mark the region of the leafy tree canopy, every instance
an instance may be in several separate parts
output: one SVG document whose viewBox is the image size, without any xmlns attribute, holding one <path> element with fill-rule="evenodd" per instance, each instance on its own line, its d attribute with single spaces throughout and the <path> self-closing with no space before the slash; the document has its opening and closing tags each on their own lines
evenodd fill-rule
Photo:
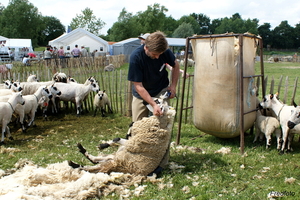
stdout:
<svg viewBox="0 0 300 200">
<path fill-rule="evenodd" d="M 97 17 L 93 15 L 93 11 L 89 8 L 84 8 L 86 9 L 82 10 L 82 14 L 76 15 L 76 17 L 72 19 L 70 26 L 73 30 L 77 28 L 82 28 L 98 36 L 100 35 L 100 32 L 106 23 L 101 20 L 100 18 L 95 18 Z"/>
</svg>

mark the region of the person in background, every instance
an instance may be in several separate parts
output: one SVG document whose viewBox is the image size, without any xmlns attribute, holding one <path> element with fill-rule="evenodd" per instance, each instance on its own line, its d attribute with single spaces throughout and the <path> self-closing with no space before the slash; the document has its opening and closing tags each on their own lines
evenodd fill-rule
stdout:
<svg viewBox="0 0 300 200">
<path fill-rule="evenodd" d="M 12 48 L 8 47 L 8 54 L 10 58 L 11 61 L 14 61 L 14 52 L 10 49 Z"/>
<path fill-rule="evenodd" d="M 84 46 L 81 46 L 81 48 L 80 53 L 81 57 L 87 57 L 88 52 L 87 51 Z"/>
<path fill-rule="evenodd" d="M 25 55 L 23 58 L 22 62 L 24 65 L 25 66 L 30 66 L 31 64 L 30 63 L 30 59 L 28 55 Z"/>
<path fill-rule="evenodd" d="M 75 58 L 81 57 L 80 56 L 81 53 L 79 47 L 78 49 L 78 45 L 75 45 L 75 47 L 71 52 L 72 56 Z"/>
<path fill-rule="evenodd" d="M 66 58 L 65 57 L 65 55 L 64 50 L 62 45 L 59 50 L 57 52 L 60 59 Z"/>
<path fill-rule="evenodd" d="M 48 46 L 44 52 L 44 58 L 46 65 L 47 68 L 49 64 L 50 64 L 52 56 L 52 52 L 49 50 L 52 48 L 49 47 Z"/>
</svg>

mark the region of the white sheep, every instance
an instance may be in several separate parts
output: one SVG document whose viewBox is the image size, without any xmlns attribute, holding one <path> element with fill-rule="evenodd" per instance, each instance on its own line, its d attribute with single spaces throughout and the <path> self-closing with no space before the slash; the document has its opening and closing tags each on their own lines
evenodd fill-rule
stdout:
<svg viewBox="0 0 300 200">
<path fill-rule="evenodd" d="M 47 81 L 45 82 L 21 82 L 20 85 L 23 90 L 21 91 L 23 91 L 23 95 L 31 95 L 35 93 L 41 85 L 42 86 L 47 86 L 52 85 L 56 82 L 52 81 Z"/>
<path fill-rule="evenodd" d="M 108 108 L 109 113 L 113 113 L 112 109 L 111 108 L 111 104 L 109 99 L 106 93 L 105 94 L 105 90 L 102 91 L 100 91 L 95 95 L 93 103 L 94 105 L 95 110 L 94 111 L 94 116 L 96 116 L 97 110 L 100 109 L 102 116 L 103 117 L 105 117 L 106 109 L 106 105 Z"/>
<path fill-rule="evenodd" d="M 30 74 L 27 79 L 27 82 L 39 82 L 39 81 L 36 75 L 32 74 Z"/>
<path fill-rule="evenodd" d="M 73 84 L 64 83 L 60 83 L 58 82 L 55 84 L 59 91 L 60 90 L 61 91 L 60 100 L 63 101 L 67 102 L 70 101 L 76 104 L 77 114 L 78 115 L 80 115 L 82 111 L 82 104 L 90 92 L 95 91 L 93 92 L 98 92 L 100 89 L 97 81 L 90 80 L 88 82 L 90 83 L 86 85 L 84 84 L 77 84 L 73 83 Z"/>
<path fill-rule="evenodd" d="M 19 104 L 24 104 L 25 102 L 22 96 L 22 92 L 18 92 L 16 93 L 15 93 L 9 98 L 7 102 L 0 102 L 0 111 L 1 109 L 0 115 L 0 119 L 2 126 L 2 136 L 1 140 L 0 145 L 3 145 L 4 143 L 4 139 L 5 131 L 6 129 L 7 137 L 8 135 L 9 139 L 13 139 L 11 135 L 9 127 L 6 125 L 11 121 L 12 115 L 18 103 Z"/>
<path fill-rule="evenodd" d="M 42 86 L 32 95 L 24 95 L 23 97 L 25 101 L 25 104 L 23 105 L 17 105 L 15 111 L 20 117 L 20 124 L 21 122 L 23 132 L 25 132 L 27 128 L 31 126 L 31 125 L 35 125 L 35 121 L 34 123 L 35 118 L 35 114 L 37 110 L 39 101 L 42 96 L 45 96 L 50 99 L 52 98 L 52 95 L 48 88 L 46 86 Z M 28 122 L 27 127 L 24 126 L 24 119 L 25 115 L 28 115 L 30 119 Z"/>
<path fill-rule="evenodd" d="M 13 81 L 7 80 L 2 83 L 4 84 L 0 84 L 0 89 L 10 89 L 12 82 Z"/>
<path fill-rule="evenodd" d="M 114 71 L 115 70 L 115 66 L 112 64 L 110 64 L 104 67 L 104 71 Z"/>
<path fill-rule="evenodd" d="M 14 92 L 19 92 L 23 90 L 23 88 L 17 83 L 19 82 L 11 82 L 10 87 L 9 85 L 9 89 L 0 89 L 0 96 L 12 95 Z"/>
<path fill-rule="evenodd" d="M 281 138 L 281 130 L 279 121 L 274 117 L 261 115 L 263 114 L 261 112 L 260 110 L 257 110 L 256 114 L 255 129 L 256 132 L 255 137 L 253 143 L 255 143 L 259 136 L 259 140 L 262 141 L 264 135 L 265 135 L 266 141 L 266 148 L 268 149 L 271 145 L 271 139 L 272 133 L 275 133 L 277 140 L 277 149 L 280 150 Z"/>
<path fill-rule="evenodd" d="M 53 75 L 52 79 L 53 81 L 58 82 L 62 82 L 67 83 L 67 78 L 68 78 L 66 74 L 61 72 L 57 72 Z"/>
<path fill-rule="evenodd" d="M 171 136 L 171 132 L 176 112 L 174 108 L 168 106 L 166 102 L 163 102 L 161 107 L 163 111 L 163 116 L 156 116 L 146 117 L 134 123 L 131 128 L 131 137 L 127 140 L 118 138 L 113 140 L 121 145 L 116 153 L 103 156 L 92 156 L 84 149 L 80 143 L 78 145 L 79 151 L 93 163 L 98 164 L 94 166 L 82 166 L 69 160 L 69 165 L 74 168 L 78 168 L 84 170 L 97 173 L 100 172 L 108 173 L 113 172 L 120 172 L 146 176 L 155 170 L 159 165 L 168 150 Z M 103 148 L 103 145 L 99 146 Z"/>
<path fill-rule="evenodd" d="M 266 94 L 263 100 L 260 104 L 261 107 L 265 109 L 268 108 L 273 110 L 277 117 L 280 123 L 282 131 L 282 144 L 280 153 L 284 153 L 285 147 L 286 143 L 287 145 L 287 151 L 290 151 L 291 149 L 291 137 L 289 137 L 289 131 L 288 122 L 291 115 L 291 111 L 295 109 L 295 107 L 293 106 L 289 106 L 281 103 L 278 99 L 278 95 L 276 94 L 268 94 L 267 96 Z"/>
</svg>

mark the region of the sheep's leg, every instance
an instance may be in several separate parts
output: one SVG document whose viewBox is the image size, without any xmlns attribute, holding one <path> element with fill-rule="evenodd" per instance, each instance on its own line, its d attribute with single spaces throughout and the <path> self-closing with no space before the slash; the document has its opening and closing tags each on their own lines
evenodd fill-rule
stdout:
<svg viewBox="0 0 300 200">
<path fill-rule="evenodd" d="M 112 145 L 112 144 L 117 143 L 124 146 L 125 144 L 125 143 L 129 140 L 120 138 L 116 138 L 111 141 L 106 143 L 101 144 L 98 146 L 99 150 L 101 150 L 107 148 Z"/>
<path fill-rule="evenodd" d="M 24 116 L 25 116 L 24 112 L 20 112 L 22 113 L 19 113 L 19 120 L 22 128 L 22 132 L 25 133 L 26 132 L 26 128 L 24 124 Z"/>
<path fill-rule="evenodd" d="M 270 148 L 271 146 L 271 134 L 267 132 L 265 135 L 266 139 L 266 149 Z"/>
<path fill-rule="evenodd" d="M 255 136 L 253 142 L 254 144 L 256 142 L 258 137 L 259 137 L 260 133 L 260 130 L 257 128 L 255 128 Z"/>
<path fill-rule="evenodd" d="M 277 139 L 277 150 L 280 150 L 281 148 L 281 129 L 276 129 L 275 131 L 275 135 Z"/>
<path fill-rule="evenodd" d="M 289 133 L 288 137 L 287 150 L 288 152 L 292 151 L 291 145 L 293 141 L 294 135 L 294 133 Z"/>
<path fill-rule="evenodd" d="M 33 111 L 31 111 L 30 116 L 30 120 L 27 126 L 28 127 L 30 127 L 33 123 L 34 125 L 35 114 L 35 110 Z"/>
<path fill-rule="evenodd" d="M 95 107 L 94 113 L 93 115 L 95 118 L 98 108 L 99 107 Z"/>
<path fill-rule="evenodd" d="M 108 107 L 109 113 L 111 113 L 112 115 L 113 112 L 111 107 L 108 103 Z"/>
<path fill-rule="evenodd" d="M 105 114 L 106 113 L 105 109 L 101 107 L 101 111 L 102 117 L 106 117 Z"/>
<path fill-rule="evenodd" d="M 284 152 L 285 147 L 288 136 L 289 131 L 287 127 L 283 127 L 285 128 L 282 128 L 283 135 L 282 140 L 282 144 L 280 154 L 283 154 Z"/>
<path fill-rule="evenodd" d="M 68 161 L 69 166 L 71 166 L 73 168 L 77 168 L 81 170 L 87 171 L 91 173 L 95 173 L 102 172 L 107 173 L 111 171 L 112 165 L 109 163 L 103 165 L 102 163 L 100 166 L 100 164 L 93 166 L 83 166 L 72 161 Z"/>
<path fill-rule="evenodd" d="M 114 156 L 113 155 L 103 156 L 94 156 L 88 153 L 84 147 L 79 143 L 77 145 L 78 149 L 79 147 L 79 152 L 80 152 L 90 161 L 94 164 L 100 163 L 101 162 L 105 162 L 105 161 L 113 159 Z"/>
</svg>

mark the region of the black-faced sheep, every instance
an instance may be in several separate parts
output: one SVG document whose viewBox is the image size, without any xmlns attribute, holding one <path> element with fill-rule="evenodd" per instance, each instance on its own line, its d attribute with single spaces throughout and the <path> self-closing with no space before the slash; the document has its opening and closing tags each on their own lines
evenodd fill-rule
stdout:
<svg viewBox="0 0 300 200">
<path fill-rule="evenodd" d="M 168 106 L 164 101 L 161 107 L 163 111 L 163 116 L 156 116 L 146 117 L 134 123 L 131 128 L 131 137 L 127 140 L 118 138 L 113 141 L 121 144 L 121 145 L 116 153 L 104 156 L 91 156 L 79 143 L 78 145 L 79 151 L 91 161 L 98 164 L 94 166 L 82 166 L 69 160 L 70 166 L 91 172 L 102 172 L 106 173 L 115 172 L 120 172 L 146 176 L 155 170 L 159 165 L 168 151 L 171 136 L 171 132 L 176 111 L 174 108 Z"/>
<path fill-rule="evenodd" d="M 101 91 L 100 91 L 95 95 L 93 103 L 95 108 L 94 112 L 94 116 L 96 116 L 97 110 L 101 109 L 100 110 L 103 118 L 104 116 L 105 118 L 106 108 L 107 106 L 109 113 L 113 113 L 112 109 L 111 108 L 111 104 L 109 99 L 106 93 L 105 94 L 105 90 Z"/>
</svg>

